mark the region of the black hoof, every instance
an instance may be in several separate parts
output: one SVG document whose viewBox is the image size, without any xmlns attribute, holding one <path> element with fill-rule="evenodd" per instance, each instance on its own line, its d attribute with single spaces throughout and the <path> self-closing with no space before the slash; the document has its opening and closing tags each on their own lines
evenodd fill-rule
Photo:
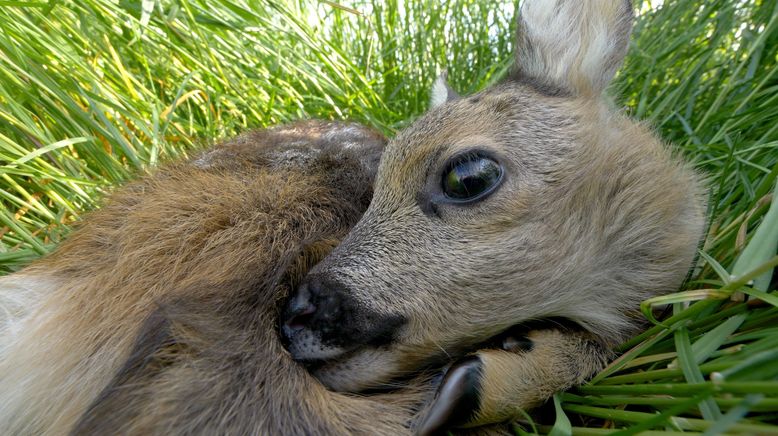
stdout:
<svg viewBox="0 0 778 436">
<path fill-rule="evenodd" d="M 465 424 L 471 420 L 480 407 L 480 397 L 482 374 L 482 362 L 476 355 L 470 355 L 454 363 L 443 379 L 431 408 L 417 431 L 420 436 L 430 436 L 444 433 L 448 429 Z"/>
</svg>

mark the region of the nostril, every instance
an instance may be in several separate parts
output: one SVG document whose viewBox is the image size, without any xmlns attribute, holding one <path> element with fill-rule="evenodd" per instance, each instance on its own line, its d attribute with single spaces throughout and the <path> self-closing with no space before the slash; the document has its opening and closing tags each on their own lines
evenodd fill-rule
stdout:
<svg viewBox="0 0 778 436">
<path fill-rule="evenodd" d="M 298 289 L 297 294 L 289 302 L 283 318 L 284 320 L 284 330 L 290 333 L 301 329 L 304 325 L 310 321 L 317 308 L 314 304 L 309 284 L 305 283 Z"/>
<path fill-rule="evenodd" d="M 317 309 L 315 305 L 308 303 L 305 305 L 301 305 L 294 309 L 292 313 L 290 313 L 285 324 L 288 328 L 294 331 L 302 329 L 311 320 Z"/>
</svg>

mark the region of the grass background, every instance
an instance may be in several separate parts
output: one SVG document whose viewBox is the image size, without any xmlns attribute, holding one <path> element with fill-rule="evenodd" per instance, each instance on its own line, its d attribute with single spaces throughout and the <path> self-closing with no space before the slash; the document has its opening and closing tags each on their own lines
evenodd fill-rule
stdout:
<svg viewBox="0 0 778 436">
<path fill-rule="evenodd" d="M 15 271 L 52 249 L 74 223 L 115 185 L 151 170 L 159 162 L 180 157 L 243 130 L 306 117 L 354 119 L 391 134 L 426 109 L 430 85 L 440 69 L 448 68 L 452 85 L 466 95 L 502 78 L 510 63 L 516 1 L 483 0 L 417 1 L 165 0 L 0 1 L 0 274 Z M 778 263 L 778 203 L 774 189 L 778 167 L 778 2 L 765 0 L 668 0 L 635 2 L 640 14 L 627 60 L 610 91 L 615 103 L 652 126 L 709 177 L 711 225 L 693 277 L 679 293 L 645 302 L 643 310 L 656 326 L 621 347 L 624 355 L 586 386 L 557 396 L 557 419 L 553 428 L 522 422 L 516 433 L 584 434 L 653 432 L 778 433 L 778 296 L 771 272 Z M 654 321 L 652 308 L 668 307 L 669 318 Z"/>
</svg>

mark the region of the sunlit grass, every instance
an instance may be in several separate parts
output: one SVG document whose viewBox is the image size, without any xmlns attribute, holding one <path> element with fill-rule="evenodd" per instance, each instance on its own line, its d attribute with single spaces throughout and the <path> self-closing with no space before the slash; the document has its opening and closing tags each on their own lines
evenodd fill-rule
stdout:
<svg viewBox="0 0 778 436">
<path fill-rule="evenodd" d="M 306 117 L 355 119 L 391 134 L 426 109 L 429 85 L 441 69 L 448 68 L 453 87 L 466 94 L 501 78 L 509 64 L 515 1 L 491 1 L 273 2 L 241 0 L 110 1 L 104 0 L 25 2 L 0 0 L 0 272 L 14 271 L 53 248 L 85 211 L 97 206 L 102 195 L 116 185 L 149 170 L 162 161 L 177 158 L 240 131 Z M 709 179 L 711 223 L 697 269 L 682 293 L 645 302 L 645 313 L 652 318 L 654 308 L 670 307 L 667 316 L 647 332 L 622 346 L 623 356 L 588 385 L 558 397 L 573 426 L 558 425 L 556 430 L 595 435 L 615 429 L 637 430 L 778 433 L 778 404 L 778 302 L 771 274 L 776 263 L 778 208 L 774 189 L 778 167 L 778 3 L 770 1 L 670 0 L 643 2 L 628 59 L 611 90 L 615 103 L 651 125 Z"/>
</svg>

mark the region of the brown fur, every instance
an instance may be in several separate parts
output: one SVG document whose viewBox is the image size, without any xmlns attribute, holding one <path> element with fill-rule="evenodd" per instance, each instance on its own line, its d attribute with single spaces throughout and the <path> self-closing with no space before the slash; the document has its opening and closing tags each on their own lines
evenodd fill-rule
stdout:
<svg viewBox="0 0 778 436">
<path fill-rule="evenodd" d="M 245 135 L 192 161 L 172 164 L 115 192 L 101 209 L 92 213 L 54 253 L 16 274 L 0 280 L 0 304 L 16 308 L 13 315 L 1 320 L 5 335 L 0 350 L 0 427 L 5 435 L 48 434 L 143 434 L 404 434 L 413 413 L 430 388 L 420 383 L 401 391 L 367 398 L 329 392 L 288 356 L 277 338 L 277 306 L 313 264 L 323 257 L 360 217 L 370 198 L 373 175 L 384 138 L 356 124 L 308 122 Z M 26 309 L 10 303 L 28 298 Z"/>
</svg>

